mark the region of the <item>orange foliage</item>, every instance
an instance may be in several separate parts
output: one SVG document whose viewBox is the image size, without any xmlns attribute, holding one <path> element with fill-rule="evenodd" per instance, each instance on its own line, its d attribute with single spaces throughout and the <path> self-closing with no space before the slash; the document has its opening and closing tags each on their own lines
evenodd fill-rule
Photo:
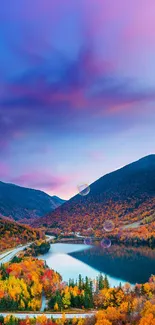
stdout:
<svg viewBox="0 0 155 325">
<path fill-rule="evenodd" d="M 4 219 L 0 217 L 0 252 L 6 249 L 10 248 L 15 247 L 21 244 L 27 244 L 27 242 L 35 241 L 37 239 L 44 237 L 43 233 L 39 230 L 37 229 L 33 229 L 29 226 L 20 224 L 15 222 L 16 221 L 11 221 L 7 219 Z"/>
</svg>

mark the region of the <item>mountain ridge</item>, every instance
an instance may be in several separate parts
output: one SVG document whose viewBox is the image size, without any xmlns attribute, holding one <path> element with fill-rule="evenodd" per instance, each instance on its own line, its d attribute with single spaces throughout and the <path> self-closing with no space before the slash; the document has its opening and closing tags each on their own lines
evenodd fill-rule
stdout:
<svg viewBox="0 0 155 325">
<path fill-rule="evenodd" d="M 117 221 L 122 219 L 126 221 L 126 215 L 130 215 L 131 221 L 135 221 L 136 214 L 140 213 L 139 219 L 142 214 L 147 212 L 146 209 L 154 209 L 155 205 L 155 154 L 151 154 L 118 169 L 101 177 L 90 185 L 90 193 L 86 196 L 81 196 L 78 194 L 73 197 L 50 214 L 48 214 L 41 219 L 40 218 L 32 225 L 37 226 L 44 225 L 53 228 L 58 227 L 64 231 L 68 229 L 72 231 L 80 231 L 84 228 L 94 227 L 98 230 L 106 218 L 114 219 L 117 215 Z"/>
<path fill-rule="evenodd" d="M 51 196 L 40 190 L 24 187 L 11 183 L 7 183 L 0 181 L 0 214 L 7 217 L 11 217 L 15 220 L 19 220 L 24 221 L 27 219 L 31 219 L 42 216 L 48 212 L 53 210 L 57 207 L 66 201 L 56 196 Z"/>
</svg>

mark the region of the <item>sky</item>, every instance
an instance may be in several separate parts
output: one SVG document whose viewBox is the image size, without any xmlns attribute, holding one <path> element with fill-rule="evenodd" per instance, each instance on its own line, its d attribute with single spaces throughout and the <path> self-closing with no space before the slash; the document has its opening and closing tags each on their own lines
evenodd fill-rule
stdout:
<svg viewBox="0 0 155 325">
<path fill-rule="evenodd" d="M 1 0 L 0 21 L 0 180 L 17 184 L 22 186 L 40 189 L 52 195 L 67 199 L 77 193 L 77 185 L 84 183 L 91 183 L 105 174 L 121 167 L 144 156 L 155 152 L 155 0 L 15 0 Z"/>
</svg>

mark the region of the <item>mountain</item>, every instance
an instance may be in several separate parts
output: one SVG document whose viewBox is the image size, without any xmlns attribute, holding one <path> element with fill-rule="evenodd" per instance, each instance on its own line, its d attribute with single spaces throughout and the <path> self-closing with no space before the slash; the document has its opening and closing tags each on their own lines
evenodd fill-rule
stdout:
<svg viewBox="0 0 155 325">
<path fill-rule="evenodd" d="M 57 207 L 64 203 L 65 201 L 55 196 L 51 196 L 41 191 L 22 187 L 12 184 L 0 182 L 0 213 L 4 216 L 11 217 L 15 220 L 23 220 L 37 218 L 44 215 L 50 211 L 54 210 Z"/>
<path fill-rule="evenodd" d="M 15 247 L 20 244 L 25 244 L 30 241 L 30 242 L 40 238 L 44 237 L 44 235 L 40 230 L 34 229 L 28 226 L 19 224 L 17 222 L 13 221 L 7 219 L 2 216 L 0 216 L 0 252 L 6 249 L 10 248 Z"/>
<path fill-rule="evenodd" d="M 52 212 L 41 219 L 40 218 L 33 223 L 33 226 L 47 226 L 51 228 L 58 228 L 64 231 L 78 231 L 83 232 L 84 229 L 93 228 L 96 236 L 101 234 L 103 230 L 103 224 L 106 219 L 111 219 L 115 224 L 115 226 L 133 223 L 153 215 L 155 207 L 155 155 L 150 155 L 141 159 L 122 168 L 108 174 L 102 177 L 90 185 L 90 192 L 87 196 L 82 196 L 78 194 Z"/>
</svg>

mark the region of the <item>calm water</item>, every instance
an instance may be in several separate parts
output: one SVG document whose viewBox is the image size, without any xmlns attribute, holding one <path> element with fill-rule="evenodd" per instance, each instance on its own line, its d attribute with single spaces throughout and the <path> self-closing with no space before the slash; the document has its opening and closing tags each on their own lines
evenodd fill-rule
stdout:
<svg viewBox="0 0 155 325">
<path fill-rule="evenodd" d="M 68 281 L 70 277 L 71 278 L 76 280 L 80 273 L 83 277 L 87 276 L 93 279 L 101 272 L 108 275 L 108 278 L 111 286 L 117 286 L 121 281 L 122 283 L 129 282 L 132 284 L 137 283 L 143 283 L 147 281 L 151 274 L 155 274 L 155 251 L 147 247 L 137 248 L 121 246 L 113 246 L 108 249 L 103 249 L 98 246 L 88 246 L 81 244 L 64 244 L 58 243 L 56 244 L 52 244 L 49 252 L 40 258 L 44 259 L 49 267 L 59 272 L 62 276 L 64 281 Z"/>
</svg>

